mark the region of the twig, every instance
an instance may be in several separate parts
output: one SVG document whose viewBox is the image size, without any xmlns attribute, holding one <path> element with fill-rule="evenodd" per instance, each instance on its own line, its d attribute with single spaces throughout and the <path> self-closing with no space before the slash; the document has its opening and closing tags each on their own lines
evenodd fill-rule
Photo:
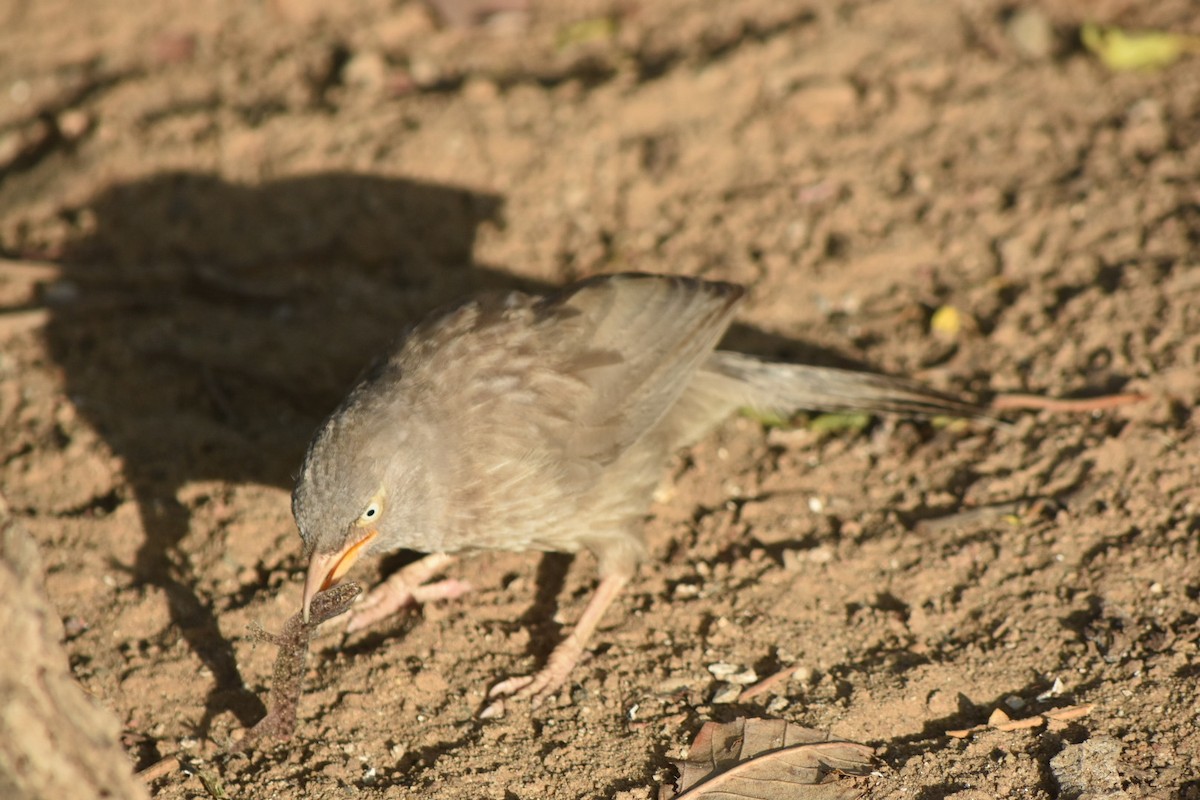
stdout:
<svg viewBox="0 0 1200 800">
<path fill-rule="evenodd" d="M 167 775 L 181 767 L 181 762 L 177 756 L 173 755 L 163 758 L 146 768 L 137 772 L 136 776 L 144 782 L 149 783 Z"/>
<path fill-rule="evenodd" d="M 763 679 L 744 690 L 740 696 L 739 700 L 747 700 L 775 689 L 780 684 L 785 683 L 800 669 L 800 665 L 794 665 L 783 669 Z"/>
<path fill-rule="evenodd" d="M 1088 413 L 1116 408 L 1145 401 L 1149 396 L 1138 393 L 1126 393 L 1089 398 L 1069 399 L 1052 398 L 1029 394 L 998 394 L 990 404 L 991 409 L 998 411 L 1009 410 L 1044 410 L 1059 413 Z"/>
</svg>

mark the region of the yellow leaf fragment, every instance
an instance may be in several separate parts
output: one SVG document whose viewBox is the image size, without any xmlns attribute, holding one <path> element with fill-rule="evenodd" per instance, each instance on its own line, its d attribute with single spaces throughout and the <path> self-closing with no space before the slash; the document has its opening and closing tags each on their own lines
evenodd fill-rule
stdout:
<svg viewBox="0 0 1200 800">
<path fill-rule="evenodd" d="M 930 330 L 935 334 L 948 339 L 956 338 L 963 328 L 963 317 L 957 308 L 949 305 L 943 305 L 934 312 L 930 321 Z"/>
<path fill-rule="evenodd" d="M 1171 65 L 1186 53 L 1200 51 L 1200 37 L 1157 31 L 1130 31 L 1088 23 L 1080 29 L 1080 38 L 1085 47 L 1094 54 L 1111 70 L 1118 71 L 1161 69 Z"/>
</svg>

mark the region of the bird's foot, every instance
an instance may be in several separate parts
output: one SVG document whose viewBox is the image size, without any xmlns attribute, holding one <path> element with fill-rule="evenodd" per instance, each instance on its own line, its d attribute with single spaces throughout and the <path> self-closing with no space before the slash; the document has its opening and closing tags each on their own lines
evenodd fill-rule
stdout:
<svg viewBox="0 0 1200 800">
<path fill-rule="evenodd" d="M 388 617 L 406 607 L 446 599 L 456 599 L 471 590 L 470 583 L 455 579 L 446 579 L 432 583 L 426 583 L 433 575 L 455 560 L 453 556 L 445 554 L 431 554 L 399 570 L 368 592 L 365 598 L 352 611 L 346 627 L 347 634 L 362 630 Z"/>
<path fill-rule="evenodd" d="M 534 708 L 566 682 L 567 678 L 582 656 L 586 645 L 599 623 L 605 611 L 609 607 L 629 578 L 627 573 L 612 573 L 603 577 L 571 634 L 558 645 L 551 654 L 545 667 L 535 675 L 511 678 L 501 682 L 491 689 L 488 696 L 492 701 L 480 714 L 480 718 L 496 718 L 504 715 L 506 699 L 530 699 Z"/>
<path fill-rule="evenodd" d="M 544 668 L 533 675 L 513 677 L 502 681 L 493 687 L 487 695 L 491 703 L 480 712 L 480 719 L 498 718 L 504 716 L 507 701 L 529 699 L 533 708 L 538 706 L 563 685 L 583 654 L 583 642 L 572 634 L 555 648 Z"/>
</svg>

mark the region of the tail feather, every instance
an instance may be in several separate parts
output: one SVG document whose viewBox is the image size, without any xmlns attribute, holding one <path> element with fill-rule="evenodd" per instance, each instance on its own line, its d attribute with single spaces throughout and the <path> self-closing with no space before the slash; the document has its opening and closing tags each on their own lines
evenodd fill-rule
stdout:
<svg viewBox="0 0 1200 800">
<path fill-rule="evenodd" d="M 733 380 L 738 386 L 740 403 L 758 410 L 787 415 L 800 410 L 889 412 L 924 416 L 945 415 L 985 419 L 995 419 L 981 407 L 936 391 L 913 381 L 887 376 L 827 367 L 764 361 L 747 355 L 718 350 L 704 363 L 704 370 Z"/>
</svg>

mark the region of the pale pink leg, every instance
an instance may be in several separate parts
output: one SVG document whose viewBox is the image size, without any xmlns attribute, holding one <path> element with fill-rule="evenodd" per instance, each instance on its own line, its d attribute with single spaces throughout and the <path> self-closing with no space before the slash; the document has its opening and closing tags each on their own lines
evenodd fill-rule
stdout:
<svg viewBox="0 0 1200 800">
<path fill-rule="evenodd" d="M 424 584 L 432 576 L 456 560 L 455 556 L 447 554 L 430 554 L 394 573 L 381 583 L 369 591 L 364 600 L 353 608 L 346 630 L 348 634 L 368 627 L 409 605 L 456 598 L 468 592 L 471 587 L 464 581 L 449 579 L 430 584 Z"/>
<path fill-rule="evenodd" d="M 488 696 L 496 699 L 481 712 L 480 718 L 500 717 L 505 713 L 505 697 L 516 699 L 531 698 L 534 708 L 563 684 L 583 653 L 587 643 L 603 617 L 629 579 L 626 575 L 616 574 L 603 577 L 571 633 L 552 652 L 544 668 L 532 676 L 515 677 L 502 681 L 490 690 Z"/>
</svg>

